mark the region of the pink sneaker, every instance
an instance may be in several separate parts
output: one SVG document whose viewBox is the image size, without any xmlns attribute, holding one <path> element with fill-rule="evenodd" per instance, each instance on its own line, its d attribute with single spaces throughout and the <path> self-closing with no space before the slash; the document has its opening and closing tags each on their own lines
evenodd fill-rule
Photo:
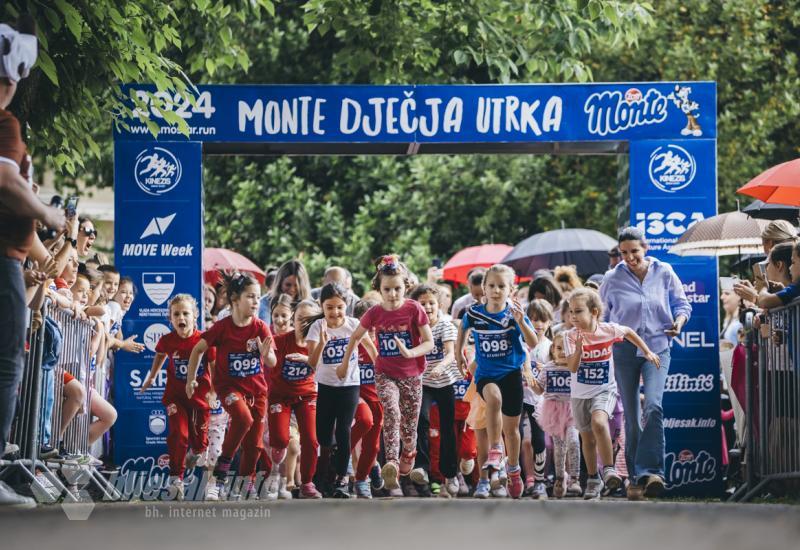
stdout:
<svg viewBox="0 0 800 550">
<path fill-rule="evenodd" d="M 518 470 L 508 472 L 508 491 L 511 498 L 515 499 L 519 499 L 523 492 L 524 488 L 524 484 L 521 478 L 521 474 L 520 469 L 516 469 Z"/>
<path fill-rule="evenodd" d="M 300 490 L 299 499 L 321 499 L 322 495 L 316 488 L 313 482 L 309 482 L 301 485 Z"/>
<path fill-rule="evenodd" d="M 410 453 L 402 453 L 399 463 L 399 475 L 404 476 L 409 475 L 414 466 L 416 453 L 416 450 Z"/>
</svg>

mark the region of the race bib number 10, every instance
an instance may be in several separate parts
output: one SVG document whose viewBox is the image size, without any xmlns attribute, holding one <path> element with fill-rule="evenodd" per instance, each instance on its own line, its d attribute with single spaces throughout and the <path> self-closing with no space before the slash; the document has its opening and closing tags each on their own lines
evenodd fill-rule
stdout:
<svg viewBox="0 0 800 550">
<path fill-rule="evenodd" d="M 603 385 L 608 383 L 609 379 L 609 361 L 602 361 L 598 362 L 581 362 L 577 371 L 577 380 L 579 384 L 594 385 Z"/>
<path fill-rule="evenodd" d="M 396 336 L 403 340 L 407 348 L 413 348 L 410 332 L 406 331 L 401 332 L 385 333 L 378 333 L 379 347 L 379 354 L 383 357 L 396 357 L 401 356 L 395 337 Z"/>
<path fill-rule="evenodd" d="M 231 377 L 244 378 L 261 373 L 261 365 L 260 358 L 257 352 L 255 353 L 230 353 L 228 356 L 228 372 Z"/>
<path fill-rule="evenodd" d="M 359 363 L 360 375 L 360 381 L 361 385 L 375 385 L 375 378 L 374 365 L 371 363 Z"/>
</svg>

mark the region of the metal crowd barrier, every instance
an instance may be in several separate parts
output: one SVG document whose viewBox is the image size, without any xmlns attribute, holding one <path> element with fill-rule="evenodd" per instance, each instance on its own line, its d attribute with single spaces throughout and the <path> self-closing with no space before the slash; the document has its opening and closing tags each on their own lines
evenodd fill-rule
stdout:
<svg viewBox="0 0 800 550">
<path fill-rule="evenodd" d="M 751 313 L 746 322 L 746 351 L 747 435 L 746 439 L 747 475 L 745 486 L 733 496 L 734 500 L 745 501 L 767 492 L 774 493 L 800 493 L 800 300 L 782 307 L 771 310 L 763 316 L 759 327 Z"/>
<path fill-rule="evenodd" d="M 41 497 L 49 493 L 35 476 L 37 472 L 43 474 L 67 502 L 77 502 L 89 495 L 78 494 L 77 486 L 91 484 L 97 487 L 107 500 L 118 500 L 119 494 L 93 466 L 76 460 L 57 461 L 40 459 L 39 452 L 42 442 L 42 405 L 44 392 L 42 365 L 45 353 L 45 315 L 49 317 L 59 325 L 63 338 L 60 356 L 54 368 L 54 401 L 51 424 L 51 444 L 56 447 L 60 444 L 66 452 L 72 455 L 89 455 L 88 437 L 91 420 L 91 391 L 94 384 L 93 375 L 90 369 L 90 350 L 92 335 L 92 324 L 87 321 L 73 318 L 72 314 L 48 303 L 38 312 L 31 312 L 28 332 L 26 362 L 19 393 L 19 406 L 16 420 L 12 428 L 11 440 L 20 446 L 19 458 L 11 462 L 0 463 L 0 480 L 16 469 L 31 483 L 33 492 L 39 498 L 53 503 L 58 499 Z M 68 372 L 81 383 L 86 397 L 83 407 L 68 426 L 62 440 L 59 436 L 64 396 L 63 372 Z M 55 474 L 55 470 L 61 470 L 62 478 Z"/>
</svg>

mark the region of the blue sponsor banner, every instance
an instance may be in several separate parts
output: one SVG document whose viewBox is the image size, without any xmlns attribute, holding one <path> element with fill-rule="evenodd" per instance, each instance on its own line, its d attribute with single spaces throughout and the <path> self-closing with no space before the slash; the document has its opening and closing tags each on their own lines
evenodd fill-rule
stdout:
<svg viewBox="0 0 800 550">
<path fill-rule="evenodd" d="M 165 126 L 158 137 L 165 141 L 315 143 L 442 143 L 604 141 L 673 138 L 677 139 L 716 138 L 716 84 L 712 82 L 653 82 L 637 83 L 479 85 L 394 85 L 390 86 L 352 85 L 211 85 L 198 87 L 194 106 L 182 96 L 165 93 L 156 94 L 160 103 L 149 103 L 146 92 L 155 92 L 153 85 L 126 85 L 122 91 L 148 101 L 148 116 L 163 123 L 163 115 L 159 108 L 173 110 L 189 124 L 189 137 L 182 136 L 176 127 Z M 153 137 L 139 120 L 129 119 L 129 130 L 115 129 L 117 139 L 152 141 Z M 168 189 L 166 184 L 153 191 Z"/>
<path fill-rule="evenodd" d="M 665 470 L 667 489 L 672 495 L 715 495 L 720 493 L 722 476 L 718 338 L 717 259 L 704 257 L 680 257 L 667 251 L 690 226 L 716 214 L 716 143 L 714 139 L 633 140 L 630 147 L 630 169 L 631 223 L 644 231 L 650 246 L 649 254 L 672 265 L 693 308 L 692 317 L 680 336 L 673 340 L 671 348 L 671 362 L 663 400 L 666 446 Z"/>
<path fill-rule="evenodd" d="M 166 419 L 161 402 L 166 380 L 166 368 L 162 370 L 152 386 L 145 392 L 139 391 L 151 366 L 159 338 L 171 330 L 168 317 L 168 304 L 170 297 L 178 293 L 190 293 L 202 304 L 202 259 L 203 237 L 202 202 L 202 146 L 198 143 L 172 143 L 155 145 L 141 142 L 116 141 L 115 146 L 115 210 L 118 218 L 115 227 L 115 262 L 121 274 L 132 278 L 137 290 L 135 298 L 123 321 L 122 327 L 124 336 L 138 335 L 137 340 L 146 346 L 142 354 L 118 352 L 114 372 L 114 404 L 120 412 L 114 431 L 114 460 L 118 465 L 137 457 L 162 457 L 166 451 Z"/>
</svg>

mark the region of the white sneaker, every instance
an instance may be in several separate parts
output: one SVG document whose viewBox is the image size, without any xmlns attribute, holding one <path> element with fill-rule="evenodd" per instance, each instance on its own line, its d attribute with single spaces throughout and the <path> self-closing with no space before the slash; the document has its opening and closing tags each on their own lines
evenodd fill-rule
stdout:
<svg viewBox="0 0 800 550">
<path fill-rule="evenodd" d="M 287 478 L 281 476 L 278 491 L 278 499 L 285 500 L 291 500 L 293 497 L 291 491 L 287 490 Z"/>
<path fill-rule="evenodd" d="M 184 469 L 193 472 L 195 468 L 198 464 L 200 460 L 204 453 L 196 454 L 190 449 L 187 453 L 184 464 Z"/>
<path fill-rule="evenodd" d="M 36 501 L 31 498 L 23 496 L 18 494 L 5 483 L 0 480 L 0 509 L 5 507 L 10 508 L 28 509 L 36 507 Z"/>
<path fill-rule="evenodd" d="M 280 475 L 277 473 L 271 473 L 262 485 L 260 496 L 262 500 L 274 501 L 278 499 L 280 487 L 281 479 Z"/>
<path fill-rule="evenodd" d="M 31 483 L 31 490 L 37 501 L 45 503 L 53 503 L 57 501 L 60 495 L 57 489 L 48 478 L 41 472 L 36 472 L 35 477 L 36 483 Z"/>
<path fill-rule="evenodd" d="M 461 459 L 459 464 L 459 468 L 462 475 L 466 476 L 471 474 L 474 469 L 475 463 L 475 459 Z"/>
<path fill-rule="evenodd" d="M 469 487 L 462 473 L 460 471 L 457 476 L 459 481 L 459 486 L 458 497 L 464 497 L 469 496 Z"/>
<path fill-rule="evenodd" d="M 185 493 L 185 489 L 184 485 L 183 480 L 176 476 L 174 476 L 168 488 L 167 496 L 169 500 L 180 501 L 184 500 Z"/>
<path fill-rule="evenodd" d="M 457 497 L 459 493 L 460 485 L 459 481 L 457 477 L 453 477 L 447 479 L 445 483 L 444 490 L 443 492 L 447 492 L 451 497 Z"/>
<path fill-rule="evenodd" d="M 416 483 L 421 485 L 429 483 L 429 478 L 427 472 L 422 468 L 416 468 L 410 471 L 409 476 L 412 482 Z"/>
<path fill-rule="evenodd" d="M 506 488 L 503 484 L 497 487 L 498 488 L 491 489 L 491 495 L 496 498 L 506 498 L 508 497 L 508 493 Z"/>
<path fill-rule="evenodd" d="M 602 490 L 604 486 L 602 479 L 589 477 L 587 483 L 583 498 L 586 500 L 600 500 Z"/>
<path fill-rule="evenodd" d="M 384 487 L 391 492 L 396 489 L 401 489 L 398 480 L 398 466 L 393 462 L 388 462 L 382 467 L 381 475 L 384 481 Z"/>
<path fill-rule="evenodd" d="M 205 501 L 220 501 L 220 489 L 214 476 L 210 476 L 208 480 L 205 490 Z"/>
</svg>

